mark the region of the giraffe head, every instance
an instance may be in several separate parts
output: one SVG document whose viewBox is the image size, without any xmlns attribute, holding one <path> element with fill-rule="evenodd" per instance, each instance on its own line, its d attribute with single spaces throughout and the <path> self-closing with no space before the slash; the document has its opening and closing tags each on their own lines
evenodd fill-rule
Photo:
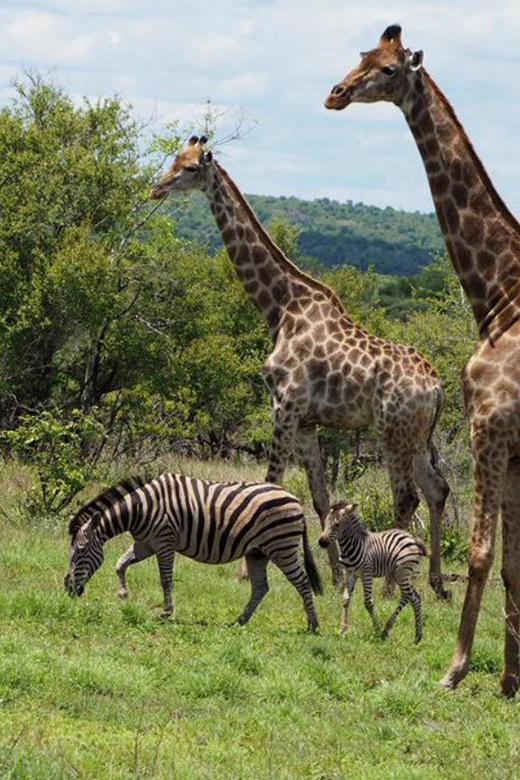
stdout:
<svg viewBox="0 0 520 780">
<path fill-rule="evenodd" d="M 213 158 L 211 151 L 205 151 L 204 147 L 208 140 L 206 136 L 192 136 L 189 140 L 187 146 L 175 158 L 168 172 L 163 175 L 151 190 L 150 197 L 154 199 L 161 199 L 173 191 L 186 191 L 192 189 L 202 189 L 206 183 L 209 166 Z"/>
<path fill-rule="evenodd" d="M 401 40 L 401 27 L 393 24 L 383 32 L 377 47 L 367 52 L 361 52 L 361 63 L 355 68 L 339 83 L 334 86 L 325 102 L 325 107 L 329 109 L 342 110 L 353 102 L 368 102 L 387 101 L 399 104 L 408 90 L 409 83 L 414 77 L 414 73 L 421 68 L 423 51 L 413 52 L 403 47 Z"/>
<path fill-rule="evenodd" d="M 359 517 L 359 504 L 355 502 L 339 501 L 332 505 L 324 521 L 323 533 L 319 538 L 318 542 L 321 547 L 325 548 L 330 546 L 331 542 L 338 538 L 341 532 L 349 523 L 353 519 Z"/>
</svg>

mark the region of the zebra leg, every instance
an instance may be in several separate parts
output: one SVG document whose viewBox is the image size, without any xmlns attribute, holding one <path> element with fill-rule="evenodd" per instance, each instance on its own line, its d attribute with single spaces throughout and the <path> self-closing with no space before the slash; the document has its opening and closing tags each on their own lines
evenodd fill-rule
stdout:
<svg viewBox="0 0 520 780">
<path fill-rule="evenodd" d="M 318 622 L 312 590 L 309 579 L 302 564 L 299 549 L 293 548 L 285 551 L 278 551 L 271 559 L 281 570 L 298 591 L 303 600 L 308 622 L 308 630 L 315 633 L 318 627 Z"/>
<path fill-rule="evenodd" d="M 160 579 L 164 595 L 164 608 L 160 614 L 160 618 L 167 619 L 173 614 L 174 608 L 172 597 L 173 574 L 174 550 L 168 550 L 157 551 L 157 557 Z"/>
<path fill-rule="evenodd" d="M 368 611 L 373 623 L 376 632 L 379 632 L 379 623 L 376 616 L 374 606 L 372 586 L 373 588 L 373 580 L 371 576 L 364 575 L 362 578 L 362 582 L 364 593 L 364 604 L 367 611 Z"/>
<path fill-rule="evenodd" d="M 348 610 L 351 598 L 356 584 L 357 578 L 353 574 L 349 574 L 343 594 L 343 616 L 340 631 L 342 635 L 345 635 L 348 629 Z"/>
<path fill-rule="evenodd" d="M 414 612 L 415 618 L 415 644 L 417 644 L 421 641 L 422 637 L 422 622 L 421 601 L 420 597 L 418 593 L 412 585 L 410 585 L 411 591 L 411 601 Z"/>
<path fill-rule="evenodd" d="M 401 598 L 394 612 L 388 620 L 381 635 L 381 639 L 386 639 L 388 636 L 398 616 L 406 604 L 413 599 L 412 594 L 413 589 L 410 583 L 398 583 L 401 591 Z M 417 628 L 416 631 L 416 642 L 417 638 Z"/>
<path fill-rule="evenodd" d="M 251 584 L 251 594 L 250 599 L 243 611 L 236 621 L 240 625 L 245 625 L 250 619 L 269 589 L 266 570 L 268 559 L 260 550 L 255 550 L 246 554 L 245 560 L 249 577 Z"/>
<path fill-rule="evenodd" d="M 141 541 L 136 540 L 124 554 L 118 560 L 115 568 L 119 581 L 119 596 L 123 599 L 128 597 L 128 590 L 126 584 L 126 571 L 128 567 L 153 555 L 155 551 Z"/>
</svg>

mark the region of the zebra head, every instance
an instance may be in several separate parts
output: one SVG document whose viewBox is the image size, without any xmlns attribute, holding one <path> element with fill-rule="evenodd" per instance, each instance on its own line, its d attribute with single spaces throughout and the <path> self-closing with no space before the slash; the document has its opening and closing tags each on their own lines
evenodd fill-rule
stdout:
<svg viewBox="0 0 520 780">
<path fill-rule="evenodd" d="M 323 532 L 319 538 L 318 542 L 321 547 L 325 548 L 330 546 L 331 542 L 337 539 L 343 529 L 348 524 L 350 519 L 358 516 L 359 504 L 354 502 L 339 501 L 332 505 L 324 521 Z"/>
<path fill-rule="evenodd" d="M 97 512 L 83 525 L 76 529 L 75 533 L 72 535 L 68 570 L 64 580 L 65 587 L 71 596 L 82 596 L 86 584 L 95 572 L 101 565 L 104 559 L 104 550 L 103 546 L 106 538 L 103 532 L 101 513 Z"/>
</svg>

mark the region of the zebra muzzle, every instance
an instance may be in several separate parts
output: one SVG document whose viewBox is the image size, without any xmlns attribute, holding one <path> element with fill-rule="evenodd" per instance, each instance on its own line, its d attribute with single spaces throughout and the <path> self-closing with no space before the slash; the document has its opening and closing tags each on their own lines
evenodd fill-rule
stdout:
<svg viewBox="0 0 520 780">
<path fill-rule="evenodd" d="M 325 535 L 321 535 L 318 540 L 319 547 L 326 548 L 331 545 L 330 544 L 330 539 L 329 537 Z"/>
<path fill-rule="evenodd" d="M 65 587 L 68 592 L 70 596 L 81 596 L 84 591 L 84 586 L 74 582 L 74 580 L 70 574 L 65 575 L 64 583 Z"/>
</svg>

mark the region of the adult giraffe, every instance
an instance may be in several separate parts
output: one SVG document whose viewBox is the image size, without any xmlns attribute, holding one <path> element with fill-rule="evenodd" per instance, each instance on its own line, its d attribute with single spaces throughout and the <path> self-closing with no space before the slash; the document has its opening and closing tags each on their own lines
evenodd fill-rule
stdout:
<svg viewBox="0 0 520 780">
<path fill-rule="evenodd" d="M 397 524 L 407 526 L 418 503 L 416 484 L 421 488 L 429 507 L 431 527 L 430 583 L 439 596 L 446 598 L 450 594 L 443 588 L 440 566 L 441 519 L 449 488 L 436 466 L 436 455 L 431 439 L 443 402 L 443 390 L 434 369 L 414 348 L 390 343 L 369 334 L 351 320 L 337 296 L 330 288 L 298 269 L 274 243 L 229 175 L 204 147 L 207 139 L 194 136 L 150 193 L 152 198 L 161 198 L 173 191 L 202 190 L 207 197 L 229 255 L 245 288 L 264 317 L 274 342 L 274 349 L 264 365 L 264 377 L 272 398 L 274 413 L 274 425 L 266 481 L 281 483 L 289 456 L 297 443 L 307 473 L 314 506 L 322 524 L 329 509 L 329 499 L 318 443 L 317 424 L 357 428 L 373 423 L 378 432 L 389 470 Z M 330 558 L 334 579 L 337 575 L 337 551 L 335 547 Z"/>
<path fill-rule="evenodd" d="M 484 586 L 493 561 L 496 530 L 500 509 L 503 523 L 503 553 L 502 576 L 506 591 L 505 663 L 501 679 L 502 694 L 514 697 L 519 685 L 520 523 L 520 226 L 500 198 L 450 104 L 422 66 L 423 52 L 406 50 L 401 44 L 401 27 L 394 25 L 386 29 L 375 49 L 362 54 L 361 63 L 333 88 L 325 103 L 327 108 L 341 110 L 352 102 L 391 101 L 401 108 L 419 148 L 427 173 L 435 206 L 451 260 L 472 307 L 479 330 L 478 348 L 463 372 L 463 390 L 470 421 L 474 467 L 474 519 L 468 583 L 460 624 L 457 647 L 450 667 L 442 682 L 447 688 L 455 688 L 468 672 L 472 647 Z"/>
</svg>

